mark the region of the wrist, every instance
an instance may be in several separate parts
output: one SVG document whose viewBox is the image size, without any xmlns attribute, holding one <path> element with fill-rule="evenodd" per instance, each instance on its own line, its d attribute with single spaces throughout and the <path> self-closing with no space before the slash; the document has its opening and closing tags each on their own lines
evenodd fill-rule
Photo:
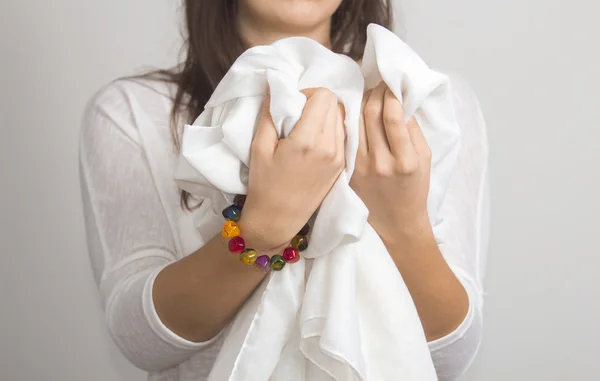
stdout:
<svg viewBox="0 0 600 381">
<path fill-rule="evenodd" d="M 286 243 L 283 243 L 271 234 L 272 230 L 258 220 L 254 218 L 242 216 L 237 223 L 240 228 L 241 235 L 246 242 L 247 247 L 250 247 L 257 251 L 261 255 L 271 255 L 279 252 L 286 247 Z"/>
<path fill-rule="evenodd" d="M 404 223 L 395 225 L 382 234 L 379 234 L 385 245 L 389 247 L 407 246 L 416 243 L 435 243 L 435 239 L 432 227 L 428 217 L 415 219 L 410 223 Z"/>
</svg>

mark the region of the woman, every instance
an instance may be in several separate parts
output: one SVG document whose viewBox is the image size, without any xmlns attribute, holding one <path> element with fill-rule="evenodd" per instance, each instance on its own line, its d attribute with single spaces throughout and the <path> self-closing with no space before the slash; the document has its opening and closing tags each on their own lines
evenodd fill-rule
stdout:
<svg viewBox="0 0 600 381">
<path fill-rule="evenodd" d="M 193 227 L 194 208 L 202 201 L 178 189 L 173 178 L 182 126 L 197 118 L 215 87 L 239 54 L 250 46 L 266 44 L 291 35 L 307 36 L 334 50 L 360 61 L 366 38 L 366 26 L 372 22 L 389 27 L 390 11 L 384 0 L 357 1 L 327 0 L 231 0 L 215 2 L 187 0 L 185 4 L 188 38 L 187 60 L 180 67 L 145 77 L 117 81 L 104 88 L 91 101 L 84 119 L 81 146 L 81 173 L 90 254 L 104 301 L 109 332 L 125 356 L 135 365 L 149 372 L 149 380 L 205 380 L 222 343 L 220 334 L 265 275 L 242 265 L 228 253 L 226 238 L 219 236 L 206 240 Z M 468 366 L 476 353 L 481 333 L 481 253 L 485 251 L 486 162 L 485 133 L 477 101 L 464 83 L 452 77 L 456 114 L 463 133 L 462 151 L 441 213 L 452 226 L 452 239 L 439 248 L 434 239 L 426 205 L 429 183 L 430 151 L 414 118 L 405 126 L 400 103 L 383 84 L 364 95 L 360 146 L 351 186 L 369 209 L 369 221 L 385 245 L 407 285 L 416 306 L 440 380 L 455 380 Z M 344 120 L 335 95 L 325 89 L 309 89 L 304 92 L 308 99 L 300 122 L 306 126 L 292 137 L 279 140 L 265 104 L 252 147 L 247 200 L 239 223 L 247 243 L 262 253 L 275 254 L 288 244 L 322 202 L 343 167 Z"/>
</svg>

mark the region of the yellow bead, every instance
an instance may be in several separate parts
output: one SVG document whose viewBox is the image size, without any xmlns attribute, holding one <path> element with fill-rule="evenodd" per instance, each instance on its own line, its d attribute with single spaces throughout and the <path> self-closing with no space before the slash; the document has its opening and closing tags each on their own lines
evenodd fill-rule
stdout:
<svg viewBox="0 0 600 381">
<path fill-rule="evenodd" d="M 222 234 L 223 237 L 228 238 L 232 238 L 240 235 L 241 233 L 240 229 L 237 224 L 233 221 L 226 221 L 223 227 Z"/>
<path fill-rule="evenodd" d="M 240 255 L 240 261 L 244 264 L 249 265 L 253 265 L 256 261 L 258 257 L 258 253 L 255 250 L 251 249 L 245 249 Z"/>
</svg>

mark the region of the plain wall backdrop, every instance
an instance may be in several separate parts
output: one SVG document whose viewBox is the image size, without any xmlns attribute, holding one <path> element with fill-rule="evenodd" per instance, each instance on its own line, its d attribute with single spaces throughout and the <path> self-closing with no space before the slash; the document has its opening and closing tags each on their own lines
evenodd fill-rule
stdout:
<svg viewBox="0 0 600 381">
<path fill-rule="evenodd" d="M 600 251 L 597 240 L 600 235 L 600 150 L 596 149 L 600 136 L 600 76 L 598 4 L 582 0 L 505 0 L 496 2 L 472 0 L 404 0 L 408 41 L 433 67 L 458 71 L 468 80 L 479 97 L 489 128 L 492 186 L 492 235 L 487 267 L 484 342 L 478 357 L 463 381 L 552 381 L 597 380 L 600 373 L 600 284 Z M 85 103 L 100 86 L 115 78 L 152 66 L 163 67 L 176 63 L 180 42 L 177 8 L 179 0 L 1 0 L 0 5 L 0 145 L 1 173 L 0 222 L 0 381 L 31 381 L 35 380 L 142 381 L 145 375 L 125 362 L 107 335 L 86 249 L 77 168 L 79 124 Z"/>
</svg>

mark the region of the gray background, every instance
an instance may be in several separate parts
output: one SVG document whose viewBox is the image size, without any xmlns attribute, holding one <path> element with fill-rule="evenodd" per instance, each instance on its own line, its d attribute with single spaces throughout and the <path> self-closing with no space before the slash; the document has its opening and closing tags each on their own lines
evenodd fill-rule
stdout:
<svg viewBox="0 0 600 381">
<path fill-rule="evenodd" d="M 514 0 L 492 1 L 468 0 L 405 0 L 405 16 L 409 42 L 434 67 L 454 70 L 465 76 L 479 96 L 488 123 L 491 148 L 493 227 L 488 265 L 484 344 L 473 366 L 463 380 L 512 381 L 597 380 L 600 373 L 600 327 L 599 248 L 600 183 L 599 122 L 600 116 L 598 39 L 600 34 L 596 3 L 579 0 Z M 0 379 L 4 381 L 62 380 L 137 381 L 145 377 L 125 362 L 107 336 L 86 252 L 77 170 L 78 129 L 83 106 L 95 90 L 110 80 L 150 65 L 166 66 L 176 61 L 179 41 L 175 0 L 1 0 L 0 5 L 0 154 L 1 162 L 0 319 Z"/>
</svg>

